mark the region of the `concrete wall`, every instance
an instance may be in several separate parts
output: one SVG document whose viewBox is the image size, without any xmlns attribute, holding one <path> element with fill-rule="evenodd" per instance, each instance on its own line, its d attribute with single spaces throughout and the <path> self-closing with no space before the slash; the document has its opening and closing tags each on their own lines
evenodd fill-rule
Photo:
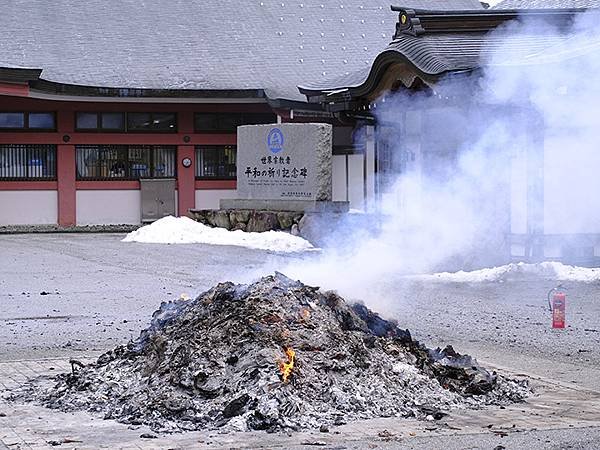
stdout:
<svg viewBox="0 0 600 450">
<path fill-rule="evenodd" d="M 237 198 L 236 190 L 232 189 L 226 190 L 209 190 L 195 190 L 195 209 L 219 209 L 219 203 L 220 199 L 228 199 Z"/>
<path fill-rule="evenodd" d="M 58 216 L 58 206 L 57 191 L 47 191 L 37 190 L 25 191 L 0 191 L 0 225 L 53 225 L 57 224 Z"/>
<path fill-rule="evenodd" d="M 77 207 L 76 214 L 77 225 L 109 224 L 137 224 L 141 223 L 141 195 L 139 190 L 78 190 L 76 194 Z"/>
</svg>

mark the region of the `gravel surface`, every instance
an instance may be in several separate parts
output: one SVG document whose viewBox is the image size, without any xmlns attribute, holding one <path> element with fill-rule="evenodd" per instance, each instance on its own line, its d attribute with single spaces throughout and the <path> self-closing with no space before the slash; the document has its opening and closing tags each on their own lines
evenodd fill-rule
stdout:
<svg viewBox="0 0 600 450">
<path fill-rule="evenodd" d="M 184 293 L 193 296 L 224 280 L 239 281 L 260 272 L 261 267 L 282 267 L 290 261 L 300 261 L 301 255 L 284 255 L 235 247 L 220 247 L 205 245 L 152 245 L 119 242 L 125 234 L 16 234 L 0 236 L 0 360 L 77 356 L 77 352 L 102 352 L 139 334 L 161 301 L 170 300 Z M 414 336 L 429 346 L 453 344 L 457 351 L 473 354 L 482 363 L 505 367 L 600 392 L 600 284 L 567 283 L 567 329 L 552 331 L 550 314 L 547 310 L 546 293 L 557 283 L 547 280 L 535 279 L 475 284 L 425 283 L 400 279 L 381 286 L 388 301 L 366 301 L 370 306 L 388 316 L 397 317 L 400 327 L 409 328 Z M 493 448 L 499 444 L 509 448 L 600 448 L 600 432 L 595 429 L 533 431 L 503 438 L 459 436 L 391 443 L 389 448 Z"/>
<path fill-rule="evenodd" d="M 219 282 L 243 280 L 264 266 L 277 267 L 291 261 L 300 261 L 301 255 L 287 255 L 235 247 L 200 245 L 156 245 L 119 242 L 123 234 L 28 234 L 0 236 L 0 297 L 3 306 L 0 311 L 0 359 L 70 355 L 75 351 L 106 350 L 138 334 L 160 302 L 176 298 L 183 294 L 194 296 Z M 557 283 L 538 279 L 473 284 L 455 283 L 427 283 L 398 279 L 381 287 L 387 298 L 386 304 L 366 300 L 368 305 L 387 316 L 397 318 L 401 327 L 409 328 L 415 337 L 431 347 L 450 344 L 483 360 L 535 373 L 535 367 L 541 367 L 540 374 L 568 382 L 574 381 L 587 387 L 600 390 L 600 284 L 567 283 L 567 329 L 553 331 L 545 294 Z"/>
<path fill-rule="evenodd" d="M 415 337 L 431 346 L 452 343 L 456 348 L 496 365 L 508 367 L 566 382 L 572 382 L 589 389 L 600 390 L 600 284 L 567 283 L 567 328 L 563 330 L 551 329 L 551 315 L 548 309 L 546 295 L 557 283 L 549 280 L 530 279 L 498 283 L 462 284 L 414 283 L 404 282 L 397 285 L 400 295 L 392 308 L 404 327 L 409 328 Z"/>
<path fill-rule="evenodd" d="M 243 279 L 247 272 L 254 272 L 265 263 L 276 265 L 284 256 L 268 252 L 235 247 L 196 245 L 173 245 L 122 243 L 123 234 L 26 234 L 0 236 L 0 325 L 0 359 L 36 358 L 69 355 L 79 351 L 104 351 L 137 335 L 148 324 L 152 313 L 161 303 L 186 294 L 192 297 L 221 281 Z M 285 256 L 288 261 L 295 256 Z"/>
</svg>

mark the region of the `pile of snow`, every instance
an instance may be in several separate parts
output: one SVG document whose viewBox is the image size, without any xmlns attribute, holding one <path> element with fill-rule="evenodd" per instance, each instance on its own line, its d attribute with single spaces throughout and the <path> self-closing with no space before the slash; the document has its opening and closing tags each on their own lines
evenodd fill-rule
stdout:
<svg viewBox="0 0 600 450">
<path fill-rule="evenodd" d="M 471 283 L 497 281 L 530 277 L 538 277 L 560 281 L 589 282 L 600 281 L 600 268 L 589 268 L 566 265 L 559 262 L 546 262 L 531 264 L 521 262 L 490 268 L 486 268 L 469 272 L 461 271 L 452 273 L 446 272 L 418 276 L 421 279 L 425 279 L 429 281 L 434 280 L 446 282 Z"/>
<path fill-rule="evenodd" d="M 302 238 L 285 232 L 275 231 L 270 231 L 259 233 L 249 233 L 239 230 L 231 231 L 221 228 L 212 228 L 186 217 L 179 217 L 167 216 L 149 225 L 140 228 L 128 234 L 122 241 L 127 242 L 132 242 L 166 244 L 190 244 L 199 243 L 206 244 L 240 246 L 254 249 L 267 250 L 279 252 L 299 252 L 315 249 L 310 242 Z"/>
</svg>

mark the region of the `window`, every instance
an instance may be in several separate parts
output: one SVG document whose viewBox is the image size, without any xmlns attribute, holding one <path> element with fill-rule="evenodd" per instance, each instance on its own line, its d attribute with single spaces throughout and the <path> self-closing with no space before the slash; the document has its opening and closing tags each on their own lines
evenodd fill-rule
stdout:
<svg viewBox="0 0 600 450">
<path fill-rule="evenodd" d="M 55 114 L 51 112 L 0 112 L 0 130 L 27 130 L 50 131 L 55 131 Z"/>
<path fill-rule="evenodd" d="M 50 113 L 28 113 L 28 125 L 30 129 L 39 129 L 54 130 L 55 126 L 54 114 Z"/>
<path fill-rule="evenodd" d="M 131 113 L 111 112 L 76 112 L 76 130 L 78 131 L 133 132 L 177 132 L 176 113 L 139 113 L 135 112 Z"/>
<path fill-rule="evenodd" d="M 127 113 L 127 131 L 140 132 L 177 132 L 176 113 Z"/>
<path fill-rule="evenodd" d="M 236 146 L 232 145 L 224 146 L 196 146 L 196 177 L 203 179 L 236 179 Z"/>
<path fill-rule="evenodd" d="M 170 178 L 176 176 L 176 146 L 126 145 L 76 145 L 77 180 L 105 180 L 109 179 L 136 180 L 142 178 Z"/>
<path fill-rule="evenodd" d="M 94 112 L 78 112 L 76 115 L 76 129 L 79 131 L 94 131 L 98 130 L 105 131 L 125 131 L 125 114 L 117 112 L 104 112 L 100 113 Z"/>
<path fill-rule="evenodd" d="M 124 114 L 122 113 L 101 113 L 100 116 L 100 128 L 106 130 L 123 130 L 125 125 Z"/>
<path fill-rule="evenodd" d="M 5 180 L 52 180 L 56 179 L 56 146 L 52 145 L 24 144 L 2 144 L 0 147 L 0 179 Z"/>
<path fill-rule="evenodd" d="M 0 113 L 0 128 L 11 128 L 9 129 L 24 128 L 25 126 L 25 113 Z"/>
<path fill-rule="evenodd" d="M 271 113 L 196 113 L 194 118 L 195 120 L 195 130 L 198 132 L 209 132 L 216 133 L 220 132 L 231 133 L 236 133 L 237 126 L 244 125 L 276 123 L 276 115 Z"/>
</svg>

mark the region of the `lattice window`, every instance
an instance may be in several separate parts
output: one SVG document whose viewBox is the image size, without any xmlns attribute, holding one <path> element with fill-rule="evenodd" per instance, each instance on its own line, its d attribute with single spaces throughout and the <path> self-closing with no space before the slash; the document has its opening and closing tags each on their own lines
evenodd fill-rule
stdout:
<svg viewBox="0 0 600 450">
<path fill-rule="evenodd" d="M 56 180 L 56 145 L 32 144 L 0 144 L 0 179 L 5 180 Z"/>
<path fill-rule="evenodd" d="M 220 146 L 196 146 L 196 178 L 205 179 L 236 179 L 236 146 L 232 145 L 222 145 Z"/>
<path fill-rule="evenodd" d="M 112 179 L 129 180 L 136 180 L 142 178 L 176 178 L 176 146 L 130 145 L 76 145 L 77 180 L 108 180 Z"/>
</svg>

